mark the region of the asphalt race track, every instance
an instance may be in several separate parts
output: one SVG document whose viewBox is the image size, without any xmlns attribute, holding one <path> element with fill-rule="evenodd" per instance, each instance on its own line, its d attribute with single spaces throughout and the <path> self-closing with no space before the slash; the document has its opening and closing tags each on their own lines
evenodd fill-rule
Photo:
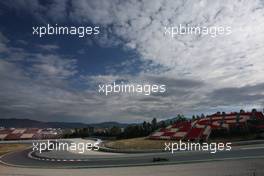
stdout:
<svg viewBox="0 0 264 176">
<path fill-rule="evenodd" d="M 29 154 L 32 153 L 32 149 L 23 150 L 4 155 L 1 159 L 2 164 L 13 166 L 33 168 L 94 168 L 117 167 L 139 166 L 154 165 L 164 165 L 175 164 L 192 163 L 196 163 L 218 161 L 226 161 L 246 159 L 259 159 L 264 160 L 264 144 L 260 144 L 256 145 L 250 145 L 235 147 L 231 151 L 219 152 L 213 154 L 206 152 L 178 152 L 173 154 L 165 152 L 161 153 L 132 154 L 107 155 L 107 156 L 102 155 L 98 156 L 94 155 L 87 155 L 80 158 L 80 154 L 75 154 L 67 152 L 61 154 L 57 157 L 51 158 L 35 158 L 29 157 Z M 154 158 L 159 158 L 157 161 L 153 161 Z M 66 159 L 62 158 L 64 155 Z"/>
</svg>

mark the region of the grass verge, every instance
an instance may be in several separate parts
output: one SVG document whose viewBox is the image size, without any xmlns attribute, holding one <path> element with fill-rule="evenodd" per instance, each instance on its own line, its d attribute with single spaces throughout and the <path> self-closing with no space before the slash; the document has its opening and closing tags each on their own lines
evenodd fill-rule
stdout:
<svg viewBox="0 0 264 176">
<path fill-rule="evenodd" d="M 5 154 L 13 151 L 27 148 L 29 145 L 25 144 L 0 144 L 0 156 L 1 156 Z"/>
<path fill-rule="evenodd" d="M 168 140 L 152 140 L 144 138 L 134 138 L 130 139 L 126 139 L 113 141 L 109 141 L 105 143 L 105 146 L 109 148 L 120 149 L 140 150 L 156 149 L 160 149 L 163 150 L 165 145 L 164 143 L 166 142 L 168 143 L 172 141 Z"/>
</svg>

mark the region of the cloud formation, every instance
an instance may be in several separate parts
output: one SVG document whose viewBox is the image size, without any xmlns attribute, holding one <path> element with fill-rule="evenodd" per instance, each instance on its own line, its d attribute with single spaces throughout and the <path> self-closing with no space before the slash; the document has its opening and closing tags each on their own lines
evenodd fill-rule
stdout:
<svg viewBox="0 0 264 176">
<path fill-rule="evenodd" d="M 9 4 L 2 2 L 6 7 L 15 9 L 18 14 L 26 11 L 42 22 L 63 23 L 96 24 L 102 27 L 102 35 L 98 37 L 94 41 L 102 47 L 120 47 L 124 50 L 135 51 L 138 55 L 137 59 L 141 61 L 140 71 L 136 74 L 125 73 L 89 75 L 83 75 L 78 72 L 78 59 L 65 56 L 57 51 L 60 47 L 56 45 L 40 45 L 39 47 L 46 52 L 33 53 L 8 46 L 8 39 L 0 33 L 0 54 L 11 50 L 16 52 L 9 52 L 8 57 L 0 61 L 1 93 L 0 110 L 7 116 L 44 116 L 42 118 L 55 117 L 60 120 L 68 120 L 97 121 L 119 120 L 124 121 L 138 121 L 148 119 L 153 117 L 164 118 L 181 113 L 188 114 L 206 112 L 211 112 L 217 110 L 236 110 L 254 107 L 261 108 L 264 104 L 263 100 L 264 50 L 264 3 L 260 0 L 247 1 L 243 0 L 226 1 L 220 0 L 215 1 L 205 0 L 196 1 L 192 0 L 182 0 L 178 1 L 170 0 L 135 1 L 103 0 L 92 1 L 78 0 L 57 0 L 44 4 L 39 1 L 30 1 L 24 0 Z M 144 96 L 116 95 L 105 97 L 100 96 L 96 91 L 97 83 L 109 83 L 121 80 L 129 82 L 146 82 L 164 84 L 168 85 L 166 94 L 154 94 L 148 97 Z M 164 35 L 164 26 L 178 26 L 182 24 L 196 26 L 230 26 L 233 34 L 214 37 L 203 35 L 185 35 L 172 38 Z M 19 58 L 29 63 L 26 68 L 18 63 Z M 118 66 L 126 67 L 133 64 L 133 60 L 129 63 L 122 63 Z M 72 85 L 77 84 L 83 85 L 81 89 Z M 115 73 L 115 69 L 110 72 Z"/>
</svg>

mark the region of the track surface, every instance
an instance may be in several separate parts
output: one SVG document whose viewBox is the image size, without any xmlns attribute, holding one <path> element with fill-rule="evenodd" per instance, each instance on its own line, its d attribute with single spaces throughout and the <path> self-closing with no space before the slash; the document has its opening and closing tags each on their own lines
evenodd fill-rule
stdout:
<svg viewBox="0 0 264 176">
<path fill-rule="evenodd" d="M 28 155 L 32 150 L 30 149 L 22 151 L 19 151 L 5 155 L 1 158 L 1 162 L 7 164 L 11 166 L 30 167 L 49 168 L 98 168 L 113 167 L 130 166 L 134 166 L 168 164 L 194 163 L 201 162 L 228 160 L 251 159 L 259 159 L 264 160 L 264 144 L 258 145 L 253 145 L 235 148 L 230 151 L 220 152 L 213 154 L 206 152 L 180 152 L 172 154 L 170 153 L 159 153 L 137 154 L 127 154 L 108 156 L 103 156 L 87 155 L 80 161 L 78 161 L 78 154 L 74 154 L 66 152 L 63 155 L 62 153 L 55 159 L 42 160 L 38 160 L 28 157 Z M 168 161 L 153 162 L 153 158 L 166 158 Z M 63 161 L 62 155 L 63 156 L 74 159 L 70 161 Z"/>
<path fill-rule="evenodd" d="M 167 165 L 130 167 L 101 168 L 74 169 L 58 169 L 27 168 L 11 167 L 7 167 L 3 165 L 0 165 L 0 176 L 264 176 L 264 164 L 263 159 L 245 159 L 243 160 L 234 160 L 213 162 L 193 163 L 189 164 Z"/>
</svg>

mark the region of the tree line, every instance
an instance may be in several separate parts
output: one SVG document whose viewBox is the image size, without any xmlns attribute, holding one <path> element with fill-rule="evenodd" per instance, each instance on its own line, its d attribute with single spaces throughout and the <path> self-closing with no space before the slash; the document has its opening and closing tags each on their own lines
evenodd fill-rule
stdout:
<svg viewBox="0 0 264 176">
<path fill-rule="evenodd" d="M 65 134 L 64 137 L 66 138 L 70 138 L 83 137 L 81 138 L 88 137 L 110 137 L 118 139 L 124 139 L 131 138 L 148 136 L 149 135 L 155 131 L 161 128 L 165 128 L 166 126 L 171 125 L 178 121 L 184 121 L 188 119 L 182 115 L 177 115 L 176 117 L 171 120 L 164 121 L 164 120 L 158 122 L 156 118 L 154 118 L 150 121 L 145 121 L 142 123 L 129 125 L 124 128 L 122 128 L 118 126 L 113 126 L 110 128 L 103 130 L 99 132 L 95 132 L 94 128 L 90 127 L 84 128 L 78 128 L 74 129 L 72 133 Z"/>
</svg>

